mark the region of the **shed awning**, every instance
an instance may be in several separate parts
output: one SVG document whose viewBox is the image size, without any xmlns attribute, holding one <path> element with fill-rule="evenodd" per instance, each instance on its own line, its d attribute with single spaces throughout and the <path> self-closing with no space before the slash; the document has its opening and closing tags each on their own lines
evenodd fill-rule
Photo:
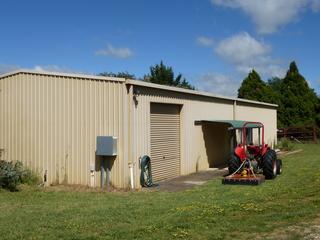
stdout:
<svg viewBox="0 0 320 240">
<path fill-rule="evenodd" d="M 244 125 L 244 124 L 248 122 L 252 122 L 252 121 L 234 120 L 199 120 L 194 122 L 196 123 L 194 124 L 199 125 L 211 123 L 215 123 L 228 124 L 230 128 L 235 129 L 241 129 Z M 261 128 L 262 126 L 261 124 L 257 123 L 251 123 L 245 126 L 248 128 Z"/>
</svg>

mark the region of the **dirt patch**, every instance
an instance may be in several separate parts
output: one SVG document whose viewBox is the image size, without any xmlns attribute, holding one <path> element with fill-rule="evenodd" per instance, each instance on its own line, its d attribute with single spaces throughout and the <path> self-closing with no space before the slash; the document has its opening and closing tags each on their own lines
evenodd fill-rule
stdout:
<svg viewBox="0 0 320 240">
<path fill-rule="evenodd" d="M 299 153 L 303 151 L 303 149 L 296 149 L 298 150 L 290 151 L 283 151 L 277 152 L 277 156 L 279 157 L 291 155 Z"/>
<path fill-rule="evenodd" d="M 319 215 L 316 219 L 311 222 L 305 222 L 291 226 L 282 228 L 278 228 L 273 231 L 273 232 L 266 234 L 259 235 L 254 239 L 272 239 L 287 240 L 295 238 L 295 239 L 316 240 L 320 240 L 320 217 Z"/>
<path fill-rule="evenodd" d="M 188 174 L 190 175 L 181 176 L 172 179 L 166 180 L 157 183 L 156 182 L 154 187 L 148 188 L 144 188 L 144 190 L 165 191 L 174 192 L 186 190 L 191 188 L 205 184 L 206 182 L 215 178 L 224 176 L 228 173 L 228 169 L 224 168 L 220 169 L 215 168 L 213 169 L 206 170 L 204 171 L 200 171 L 196 173 Z"/>
<path fill-rule="evenodd" d="M 227 174 L 228 172 L 227 168 L 217 169 L 219 168 L 209 169 L 210 170 L 201 171 L 187 175 L 163 181 L 156 183 L 153 187 L 134 190 L 128 189 L 130 188 L 125 189 L 121 189 L 110 186 L 109 188 L 92 187 L 80 185 L 72 185 L 62 184 L 52 185 L 45 187 L 39 187 L 39 189 L 48 192 L 52 191 L 57 192 L 95 192 L 99 193 L 108 192 L 117 192 L 124 193 L 128 192 L 151 191 L 166 191 L 173 192 L 182 191 L 188 189 L 205 184 L 208 181 L 214 178 L 221 177 Z"/>
</svg>

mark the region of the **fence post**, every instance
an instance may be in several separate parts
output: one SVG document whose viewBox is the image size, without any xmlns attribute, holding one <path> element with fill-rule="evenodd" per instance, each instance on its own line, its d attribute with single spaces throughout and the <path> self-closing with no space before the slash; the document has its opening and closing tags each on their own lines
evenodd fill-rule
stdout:
<svg viewBox="0 0 320 240">
<path fill-rule="evenodd" d="M 314 143 L 317 143 L 317 135 L 316 128 L 317 127 L 313 126 L 313 137 Z"/>
<path fill-rule="evenodd" d="M 284 137 L 285 139 L 286 137 L 287 129 L 285 128 L 283 129 Z"/>
</svg>

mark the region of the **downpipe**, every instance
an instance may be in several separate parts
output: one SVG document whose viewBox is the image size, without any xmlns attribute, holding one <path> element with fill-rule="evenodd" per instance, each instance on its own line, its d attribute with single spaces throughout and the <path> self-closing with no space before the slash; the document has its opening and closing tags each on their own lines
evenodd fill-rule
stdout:
<svg viewBox="0 0 320 240">
<path fill-rule="evenodd" d="M 130 175 L 130 184 L 132 191 L 134 188 L 134 165 L 131 161 L 131 163 L 129 163 Z"/>
</svg>

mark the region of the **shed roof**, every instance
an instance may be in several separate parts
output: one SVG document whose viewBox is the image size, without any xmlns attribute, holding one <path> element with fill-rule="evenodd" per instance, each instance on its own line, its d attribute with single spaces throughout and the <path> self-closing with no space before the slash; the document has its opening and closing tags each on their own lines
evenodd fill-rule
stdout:
<svg viewBox="0 0 320 240">
<path fill-rule="evenodd" d="M 125 78 L 110 77 L 94 75 L 78 73 L 72 73 L 56 72 L 44 71 L 40 71 L 24 69 L 19 69 L 14 71 L 13 71 L 0 75 L 0 79 L 3 78 L 21 73 L 38 75 L 55 76 L 67 77 L 85 79 L 89 79 L 107 81 L 112 81 L 125 82 Z"/>
<path fill-rule="evenodd" d="M 250 103 L 256 105 L 262 105 L 276 108 L 279 105 L 274 104 L 256 101 L 244 99 L 229 97 L 214 94 L 207 92 L 192 90 L 181 88 L 170 86 L 163 85 L 151 83 L 139 80 L 135 80 L 127 79 L 125 84 L 128 84 L 145 87 L 160 89 L 170 91 L 172 91 L 184 93 L 196 95 L 208 97 L 225 100 L 238 101 L 236 102 Z"/>
<path fill-rule="evenodd" d="M 192 90 L 181 88 L 170 86 L 156 84 L 143 81 L 139 80 L 125 79 L 126 78 L 109 77 L 93 75 L 77 73 L 50 72 L 48 71 L 39 71 L 24 69 L 17 70 L 0 75 L 0 79 L 10 76 L 22 73 L 29 74 L 41 75 L 54 76 L 68 77 L 84 79 L 90 80 L 89 79 L 105 81 L 112 81 L 123 82 L 129 85 L 133 85 L 164 90 L 189 94 L 208 97 L 225 100 L 229 100 L 238 102 L 243 103 L 248 103 L 250 104 L 266 106 L 274 108 L 278 107 L 278 105 L 274 104 L 244 99 L 229 97 L 214 94 L 207 92 Z"/>
</svg>

